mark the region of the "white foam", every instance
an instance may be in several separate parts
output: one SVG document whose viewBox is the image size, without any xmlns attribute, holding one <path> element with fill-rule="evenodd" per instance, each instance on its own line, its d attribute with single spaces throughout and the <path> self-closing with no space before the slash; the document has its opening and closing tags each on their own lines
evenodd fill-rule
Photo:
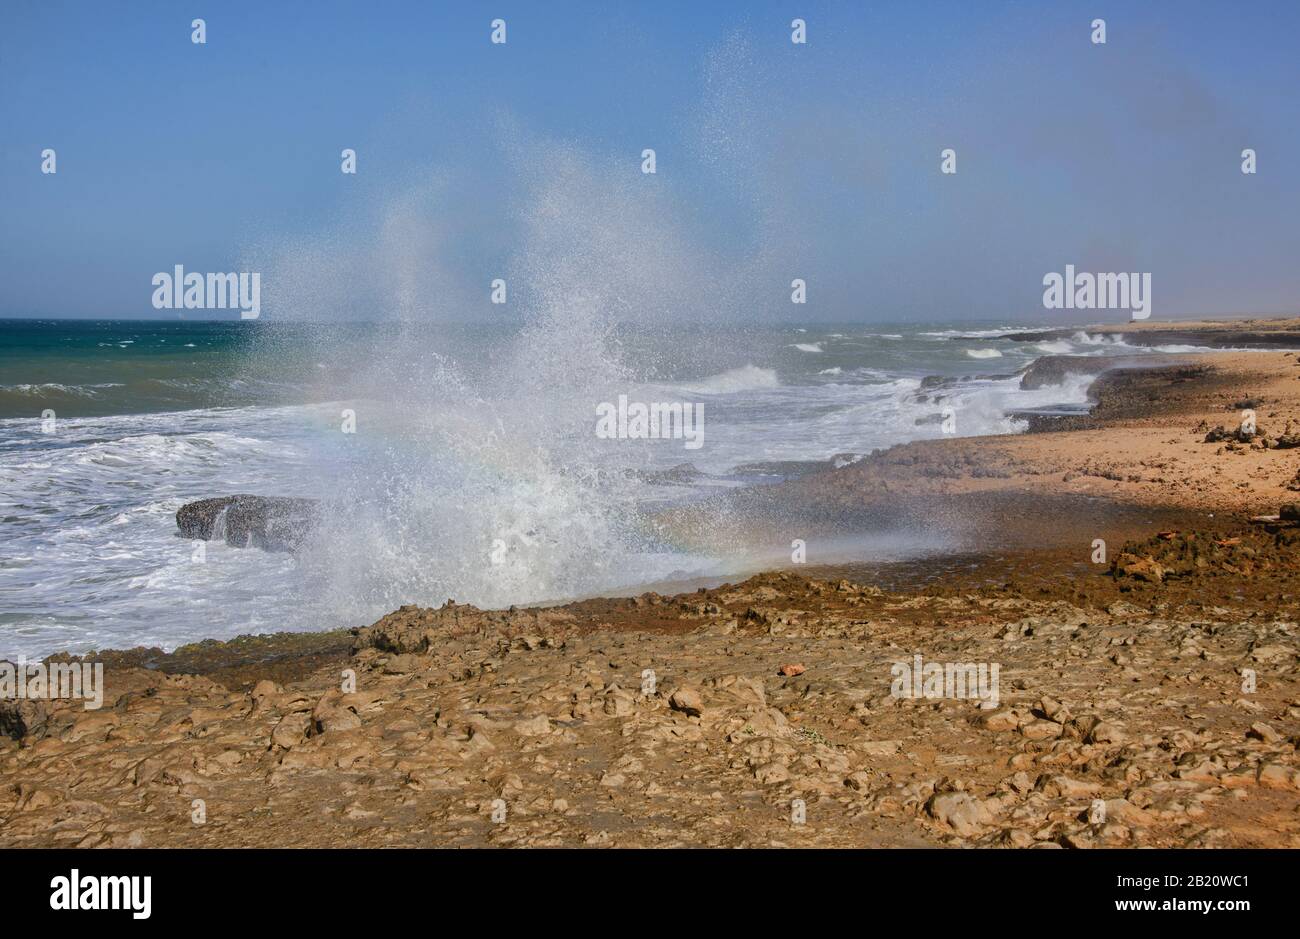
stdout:
<svg viewBox="0 0 1300 939">
<path fill-rule="evenodd" d="M 1019 327 L 1005 326 L 992 329 L 982 330 L 974 330 L 952 329 L 920 332 L 916 334 L 921 337 L 940 339 L 996 339 L 1006 335 L 1029 331 L 1038 331 L 1033 327 Z"/>
<path fill-rule="evenodd" d="M 1038 343 L 1033 347 L 1036 351 L 1048 354 L 1069 354 L 1076 349 L 1070 342 L 1063 340 Z"/>
<path fill-rule="evenodd" d="M 728 370 L 696 382 L 682 384 L 677 387 L 684 391 L 697 394 L 712 394 L 733 393 L 752 390 L 777 388 L 780 384 L 776 371 L 751 364 L 747 364 L 738 368 Z"/>
<path fill-rule="evenodd" d="M 122 387 L 122 383 L 99 383 L 71 385 L 52 382 L 34 384 L 30 383 L 24 383 L 0 385 L 0 390 L 22 395 L 41 396 L 53 393 L 59 393 L 85 397 L 95 397 L 99 389 Z"/>
</svg>

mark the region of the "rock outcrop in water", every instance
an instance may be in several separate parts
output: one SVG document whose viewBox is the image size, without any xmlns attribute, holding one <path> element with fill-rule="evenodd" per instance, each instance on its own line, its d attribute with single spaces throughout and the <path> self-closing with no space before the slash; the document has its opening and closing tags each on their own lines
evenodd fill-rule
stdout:
<svg viewBox="0 0 1300 939">
<path fill-rule="evenodd" d="M 240 494 L 201 500 L 183 505 L 176 513 L 177 526 L 182 537 L 205 540 L 222 540 L 234 547 L 257 547 L 265 550 L 286 551 L 298 548 L 319 519 L 320 504 L 317 500 L 302 498 L 272 497 Z"/>
<path fill-rule="evenodd" d="M 1037 358 L 1021 375 L 1020 386 L 1021 390 L 1034 390 L 1062 384 L 1069 376 L 1097 376 L 1112 370 L 1128 367 L 1148 367 L 1166 362 L 1164 358 L 1156 359 L 1152 356 L 1096 356 L 1053 354 Z"/>
</svg>

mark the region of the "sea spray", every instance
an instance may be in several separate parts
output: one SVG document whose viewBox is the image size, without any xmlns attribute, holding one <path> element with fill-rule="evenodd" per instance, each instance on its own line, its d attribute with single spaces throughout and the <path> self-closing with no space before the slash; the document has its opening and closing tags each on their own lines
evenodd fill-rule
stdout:
<svg viewBox="0 0 1300 939">
<path fill-rule="evenodd" d="M 314 601 L 363 620 L 405 602 L 440 603 L 448 597 L 488 606 L 570 597 L 701 570 L 706 560 L 676 554 L 659 543 L 643 512 L 644 484 L 623 469 L 646 464 L 646 455 L 626 440 L 600 440 L 591 433 L 593 408 L 634 386 L 649 364 L 625 357 L 615 330 L 619 319 L 631 314 L 655 318 L 701 283 L 683 239 L 672 237 L 673 225 L 665 199 L 622 180 L 616 168 L 559 146 L 542 152 L 521 211 L 522 247 L 508 264 L 509 306 L 521 322 L 517 329 L 493 335 L 477 354 L 487 361 L 462 361 L 429 346 L 419 319 L 443 315 L 436 298 L 423 297 L 403 275 L 394 279 L 393 330 L 380 330 L 358 354 L 354 385 L 360 394 L 344 403 L 358 415 L 352 440 L 325 440 L 319 459 L 337 466 L 331 512 L 301 557 Z M 402 229 L 414 227 L 403 208 Z"/>
</svg>

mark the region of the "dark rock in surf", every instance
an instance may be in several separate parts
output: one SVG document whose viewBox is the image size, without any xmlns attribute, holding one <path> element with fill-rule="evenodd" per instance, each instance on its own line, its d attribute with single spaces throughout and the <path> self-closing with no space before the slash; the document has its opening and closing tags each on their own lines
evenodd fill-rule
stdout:
<svg viewBox="0 0 1300 939">
<path fill-rule="evenodd" d="M 1132 361 L 1132 357 L 1057 355 L 1046 355 L 1035 360 L 1021 375 L 1020 388 L 1024 390 L 1034 390 L 1062 384 L 1069 375 L 1095 376 Z"/>
<path fill-rule="evenodd" d="M 685 462 L 663 470 L 627 470 L 628 474 L 645 482 L 656 484 L 690 484 L 706 478 L 707 474 L 703 473 L 691 463 Z"/>
<path fill-rule="evenodd" d="M 241 494 L 201 500 L 183 505 L 176 513 L 177 526 L 182 537 L 204 540 L 219 538 L 234 547 L 257 547 L 265 550 L 280 551 L 293 550 L 300 546 L 319 519 L 320 505 L 317 499 L 270 497 Z"/>
</svg>

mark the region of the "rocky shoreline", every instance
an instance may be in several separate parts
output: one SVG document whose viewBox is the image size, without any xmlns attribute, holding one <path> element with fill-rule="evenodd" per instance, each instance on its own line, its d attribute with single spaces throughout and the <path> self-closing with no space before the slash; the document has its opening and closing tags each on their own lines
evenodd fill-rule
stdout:
<svg viewBox="0 0 1300 939">
<path fill-rule="evenodd" d="M 10 786 L 0 797 L 0 843 L 9 846 L 493 845 L 538 846 L 1300 846 L 1300 677 L 1294 616 L 1300 578 L 1294 534 L 1260 530 L 1204 539 L 1205 552 L 1187 550 L 1201 535 L 1125 545 L 1113 564 L 1086 583 L 1049 593 L 1024 584 L 890 593 L 868 585 L 775 573 L 674 598 L 654 595 L 533 610 L 485 611 L 452 603 L 438 609 L 405 607 L 352 634 L 347 654 L 299 679 L 232 682 L 129 666 L 109 668 L 109 706 L 95 712 L 57 701 L 28 722 L 20 740 L 0 739 L 0 765 Z M 897 696 L 894 670 L 919 655 L 931 663 L 996 663 L 1001 671 L 997 701 Z M 1231 600 L 1243 582 L 1285 599 L 1267 616 L 1251 600 Z"/>
<path fill-rule="evenodd" d="M 875 518 L 941 533 L 953 550 L 932 560 L 771 572 L 698 590 L 493 611 L 449 602 L 441 608 L 402 607 L 368 626 L 341 632 L 254 637 L 162 650 L 105 652 L 105 706 L 95 711 L 68 700 L 0 702 L 0 846 L 679 846 L 1300 847 L 1300 506 L 1300 472 L 1289 440 L 1300 421 L 1300 358 L 1266 352 L 1182 357 L 1153 368 L 1111 369 L 1095 385 L 1094 411 L 1036 434 L 909 444 L 847 466 L 727 496 L 708 535 L 786 538 L 778 519 Z M 899 691 L 899 674 L 923 663 L 996 675 L 993 693 L 959 694 L 957 685 Z M 252 519 L 287 516 L 243 496 L 188 512 L 181 531 L 212 538 L 222 507 Z M 1257 414 L 1256 432 L 1237 432 L 1240 404 Z"/>
</svg>

